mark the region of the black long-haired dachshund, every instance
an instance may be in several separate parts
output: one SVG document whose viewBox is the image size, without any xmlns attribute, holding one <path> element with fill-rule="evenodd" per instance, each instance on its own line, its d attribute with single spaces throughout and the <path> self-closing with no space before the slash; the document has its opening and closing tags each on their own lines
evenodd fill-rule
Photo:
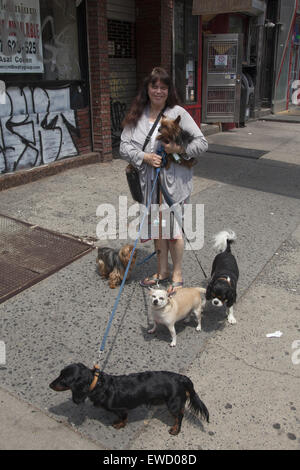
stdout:
<svg viewBox="0 0 300 470">
<path fill-rule="evenodd" d="M 58 378 L 50 384 L 50 388 L 56 391 L 72 390 L 72 400 L 77 404 L 81 404 L 88 396 L 95 406 L 100 406 L 107 410 L 115 413 L 119 418 L 113 425 L 117 430 L 126 426 L 128 411 L 142 405 L 148 405 L 165 403 L 171 413 L 175 418 L 175 423 L 168 431 L 173 435 L 179 434 L 184 413 L 185 404 L 188 399 L 190 409 L 195 415 L 199 414 L 209 422 L 209 413 L 205 405 L 200 399 L 194 389 L 192 381 L 186 376 L 166 371 L 149 371 L 117 376 L 109 375 L 99 371 L 96 367 L 92 370 L 80 363 L 68 365 L 62 370 Z"/>
</svg>

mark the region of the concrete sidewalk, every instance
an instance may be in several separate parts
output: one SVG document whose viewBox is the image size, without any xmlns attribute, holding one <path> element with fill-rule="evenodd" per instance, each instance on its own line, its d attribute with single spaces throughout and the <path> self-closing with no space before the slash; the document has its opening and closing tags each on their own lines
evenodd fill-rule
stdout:
<svg viewBox="0 0 300 470">
<path fill-rule="evenodd" d="M 300 379 L 300 279 L 299 275 L 300 257 L 300 224 L 296 231 L 282 244 L 243 297 L 239 301 L 235 309 L 237 324 L 233 326 L 227 325 L 223 331 L 217 333 L 208 342 L 203 352 L 197 355 L 186 374 L 191 378 L 200 396 L 210 411 L 210 424 L 204 424 L 202 433 L 199 425 L 184 420 L 181 433 L 175 439 L 167 437 L 166 424 L 171 425 L 170 417 L 165 410 L 156 413 L 154 419 L 149 421 L 146 431 L 135 440 L 132 448 L 139 449 L 239 450 L 252 449 L 275 450 L 300 450 L 300 397 L 299 393 Z M 267 338 L 265 335 L 279 330 L 284 334 L 279 338 Z M 298 340 L 298 346 L 294 343 Z"/>
<path fill-rule="evenodd" d="M 210 424 L 204 424 L 203 428 L 185 417 L 180 435 L 175 438 L 168 435 L 167 428 L 171 426 L 172 420 L 164 408 L 155 409 L 152 418 L 145 421 L 143 431 L 130 443 L 130 449 L 162 450 L 239 449 L 300 449 L 300 399 L 299 395 L 300 373 L 300 349 L 293 347 L 293 343 L 300 339 L 299 301 L 300 227 L 284 242 L 236 307 L 237 326 L 227 326 L 222 332 L 218 332 L 208 343 L 204 351 L 195 357 L 191 366 L 185 373 L 193 380 L 196 389 L 210 411 Z M 100 446 L 63 423 L 49 417 L 40 410 L 29 405 L 4 390 L 0 390 L 1 419 L 0 434 L 0 449 L 103 450 Z M 266 338 L 266 334 L 278 330 L 284 334 L 279 338 Z"/>
<path fill-rule="evenodd" d="M 152 414 L 144 422 L 143 430 L 130 443 L 129 449 L 160 450 L 201 450 L 284 449 L 295 450 L 300 448 L 300 398 L 299 394 L 300 376 L 300 346 L 295 347 L 295 340 L 300 342 L 299 299 L 300 231 L 300 227 L 284 242 L 236 306 L 235 311 L 238 322 L 234 327 L 228 325 L 209 340 L 204 351 L 197 354 L 188 370 L 184 371 L 192 380 L 198 393 L 210 411 L 210 423 L 201 425 L 185 416 L 180 434 L 176 437 L 169 436 L 167 430 L 172 424 L 172 419 L 164 407 L 154 408 Z M 0 449 L 103 450 L 102 446 L 83 435 L 73 428 L 48 416 L 40 410 L 22 401 L 6 391 L 0 390 L 1 421 L 0 430 Z M 267 338 L 266 334 L 279 330 L 284 334 L 279 338 Z M 204 313 L 203 324 L 207 320 Z"/>
<path fill-rule="evenodd" d="M 238 149 L 253 149 L 267 152 L 262 158 L 263 159 L 281 162 L 284 164 L 300 164 L 300 153 L 299 155 L 300 142 L 299 123 L 280 122 L 275 115 L 270 115 L 268 120 L 265 118 L 259 121 L 248 122 L 245 128 L 234 129 L 231 131 L 219 133 L 209 137 L 209 143 L 225 146 L 235 147 Z"/>
<path fill-rule="evenodd" d="M 0 389 L 0 407 L 1 413 L 0 436 L 0 450 L 98 450 L 102 448 L 98 444 L 94 443 L 61 422 L 49 417 L 42 411 L 17 398 L 3 389 Z"/>
<path fill-rule="evenodd" d="M 300 123 L 300 106 L 298 105 L 296 106 L 292 106 L 287 110 L 274 114 L 270 114 L 260 119 L 263 119 L 267 121 L 279 122 L 290 123 Z"/>
<path fill-rule="evenodd" d="M 197 336 L 193 327 L 179 327 L 177 350 L 168 347 L 168 334 L 163 331 L 150 340 L 146 332 L 147 320 L 144 314 L 146 307 L 145 292 L 136 286 L 144 270 L 155 269 L 155 263 L 133 273 L 133 279 L 126 287 L 120 310 L 128 315 L 125 323 L 116 316 L 109 343 L 112 347 L 114 335 L 118 333 L 107 372 L 120 373 L 163 367 L 189 375 L 210 412 L 210 424 L 201 425 L 185 417 L 180 435 L 172 438 L 167 431 L 172 422 L 165 408 L 155 408 L 149 413 L 144 410 L 135 410 L 130 414 L 128 427 L 117 432 L 110 425 L 113 415 L 94 409 L 88 403 L 77 408 L 70 400 L 69 394 L 55 394 L 48 389 L 48 384 L 66 363 L 80 361 L 89 364 L 93 353 L 97 348 L 116 294 L 108 289 L 95 273 L 93 252 L 47 279 L 0 305 L 1 340 L 7 344 L 7 363 L 0 367 L 1 386 L 0 393 L 0 449 L 192 449 L 300 449 L 300 405 L 299 392 L 300 366 L 294 342 L 300 339 L 299 304 L 300 219 L 299 152 L 297 125 L 255 122 L 242 129 L 209 137 L 209 143 L 268 151 L 259 161 L 236 156 L 205 154 L 195 170 L 193 201 L 205 204 L 205 247 L 200 252 L 201 260 L 208 272 L 214 255 L 210 239 L 217 230 L 229 227 L 237 231 L 238 240 L 234 248 L 240 267 L 239 299 L 235 309 L 237 325 L 228 325 L 222 312 L 207 308 L 203 316 L 203 331 Z M 116 160 L 111 164 L 89 165 L 0 193 L 1 212 L 52 230 L 84 237 L 94 237 L 97 223 L 96 208 L 101 202 L 118 206 L 119 193 L 128 195 L 124 174 L 125 161 Z M 184 263 L 185 280 L 192 285 L 199 283 L 199 270 L 190 252 L 186 253 Z M 266 334 L 278 330 L 283 332 L 282 338 L 266 338 Z M 152 251 L 151 246 L 141 247 L 142 256 Z"/>
</svg>

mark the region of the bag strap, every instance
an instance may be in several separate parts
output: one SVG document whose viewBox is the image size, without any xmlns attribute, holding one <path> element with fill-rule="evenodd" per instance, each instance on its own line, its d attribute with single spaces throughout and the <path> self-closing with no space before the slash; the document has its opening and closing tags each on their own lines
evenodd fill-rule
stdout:
<svg viewBox="0 0 300 470">
<path fill-rule="evenodd" d="M 148 134 L 146 138 L 143 146 L 142 151 L 144 151 L 149 142 L 152 135 L 162 115 L 166 108 L 162 109 L 164 110 L 161 110 L 156 119 Z"/>
</svg>

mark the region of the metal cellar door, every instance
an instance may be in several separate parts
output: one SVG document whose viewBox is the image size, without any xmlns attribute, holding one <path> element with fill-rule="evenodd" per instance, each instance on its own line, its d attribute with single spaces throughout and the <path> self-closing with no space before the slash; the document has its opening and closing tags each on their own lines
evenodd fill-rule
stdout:
<svg viewBox="0 0 300 470">
<path fill-rule="evenodd" d="M 240 104 L 242 60 L 243 35 L 239 34 L 219 34 L 204 36 L 203 63 L 203 95 L 202 122 L 239 122 Z"/>
</svg>

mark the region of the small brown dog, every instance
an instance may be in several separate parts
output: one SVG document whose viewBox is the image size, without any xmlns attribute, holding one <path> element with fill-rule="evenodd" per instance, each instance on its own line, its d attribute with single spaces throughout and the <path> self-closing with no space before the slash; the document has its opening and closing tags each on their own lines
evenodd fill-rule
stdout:
<svg viewBox="0 0 300 470">
<path fill-rule="evenodd" d="M 127 244 L 119 250 L 114 249 L 107 247 L 102 247 L 98 248 L 98 255 L 96 260 L 97 270 L 99 274 L 104 278 L 109 278 L 109 286 L 111 289 L 115 288 L 120 285 L 123 279 L 125 272 L 127 266 L 133 249 L 133 245 Z M 128 272 L 127 279 L 129 278 L 132 269 L 134 265 L 136 260 L 137 254 L 136 249 L 133 255 L 131 264 Z"/>
<path fill-rule="evenodd" d="M 174 143 L 180 146 L 185 149 L 187 146 L 194 138 L 189 132 L 182 129 L 179 125 L 181 118 L 180 114 L 175 120 L 169 119 L 163 116 L 160 124 L 159 131 L 160 135 L 156 139 L 166 144 Z M 183 158 L 176 154 L 168 154 L 168 161 L 166 167 L 168 169 L 171 162 L 175 162 L 184 166 L 190 168 L 196 164 L 196 159 L 194 158 L 187 160 Z"/>
<path fill-rule="evenodd" d="M 185 318 L 192 312 L 195 314 L 197 321 L 196 331 L 201 331 L 201 312 L 205 305 L 205 296 L 201 295 L 206 293 L 206 289 L 199 287 L 193 287 L 189 288 L 180 288 L 173 297 L 164 290 L 160 289 L 150 289 L 149 295 L 151 296 L 152 312 L 153 321 L 154 325 L 152 329 L 148 330 L 148 333 L 154 333 L 158 324 L 163 324 L 168 328 L 172 338 L 170 345 L 172 347 L 176 346 L 176 335 L 175 324 L 176 322 Z"/>
</svg>

